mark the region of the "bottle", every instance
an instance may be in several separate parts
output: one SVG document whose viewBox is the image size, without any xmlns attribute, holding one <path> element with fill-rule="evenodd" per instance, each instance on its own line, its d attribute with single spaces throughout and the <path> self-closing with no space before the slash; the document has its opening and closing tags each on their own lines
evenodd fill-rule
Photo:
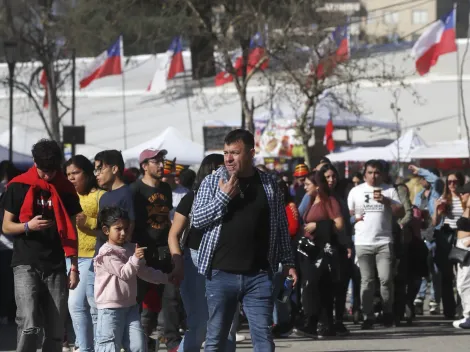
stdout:
<svg viewBox="0 0 470 352">
<path fill-rule="evenodd" d="M 283 302 L 281 303 L 286 303 L 289 299 L 291 295 L 293 288 L 293 284 L 294 280 L 292 276 L 287 276 L 289 277 L 286 277 L 283 288 L 280 292 L 278 296 L 278 301 Z"/>
</svg>

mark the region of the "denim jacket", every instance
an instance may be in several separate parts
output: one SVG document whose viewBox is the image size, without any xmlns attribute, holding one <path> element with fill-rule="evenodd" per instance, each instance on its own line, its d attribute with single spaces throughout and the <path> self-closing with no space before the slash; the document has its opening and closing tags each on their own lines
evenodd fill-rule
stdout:
<svg viewBox="0 0 470 352">
<path fill-rule="evenodd" d="M 441 179 L 437 176 L 431 172 L 425 169 L 419 168 L 418 175 L 424 178 L 431 186 L 431 187 L 428 199 L 428 210 L 431 217 L 433 216 L 435 209 L 435 204 L 437 200 L 441 197 L 443 190 L 443 183 Z M 421 190 L 416 196 L 414 201 L 414 205 L 419 208 L 421 205 L 424 195 L 425 190 Z M 441 227 L 443 222 L 443 218 L 441 221 L 435 228 L 438 231 Z"/>
</svg>

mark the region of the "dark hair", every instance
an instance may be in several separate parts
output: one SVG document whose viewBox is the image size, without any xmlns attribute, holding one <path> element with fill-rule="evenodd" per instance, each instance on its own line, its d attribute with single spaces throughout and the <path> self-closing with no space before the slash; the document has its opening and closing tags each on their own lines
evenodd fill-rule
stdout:
<svg viewBox="0 0 470 352">
<path fill-rule="evenodd" d="M 364 175 L 359 172 L 355 172 L 352 176 L 351 178 L 351 182 L 353 178 L 356 177 L 360 180 L 360 183 L 364 183 L 363 182 Z"/>
<path fill-rule="evenodd" d="M 320 171 L 315 170 L 311 172 L 305 177 L 315 185 L 319 187 L 319 193 L 321 200 L 325 200 L 329 197 L 331 193 L 326 179 L 324 175 L 325 174 Z M 313 204 L 314 199 L 310 200 Z"/>
<path fill-rule="evenodd" d="M 382 174 L 384 171 L 383 165 L 380 161 L 373 159 L 367 161 L 364 166 L 364 176 L 368 167 L 374 168 L 381 172 Z"/>
<path fill-rule="evenodd" d="M 11 181 L 12 179 L 22 173 L 21 172 L 21 171 L 17 169 L 15 165 L 11 162 L 7 160 L 4 160 L 0 162 L 0 181 L 4 181 L 5 177 L 7 182 Z"/>
<path fill-rule="evenodd" d="M 246 130 L 242 129 L 237 129 L 232 131 L 227 134 L 224 140 L 224 144 L 226 145 L 230 145 L 236 142 L 241 141 L 242 141 L 245 146 L 248 150 L 254 149 L 255 144 L 254 137 L 252 133 Z"/>
<path fill-rule="evenodd" d="M 281 179 L 277 181 L 280 191 L 280 192 L 283 196 L 284 205 L 288 205 L 291 201 L 292 203 L 292 197 L 290 193 L 288 184 L 283 180 Z"/>
<path fill-rule="evenodd" d="M 118 221 L 121 220 L 129 220 L 129 217 L 127 212 L 121 208 L 119 207 L 111 206 L 109 207 L 105 207 L 99 212 L 98 219 L 98 223 L 109 228 Z"/>
<path fill-rule="evenodd" d="M 190 189 L 193 187 L 196 177 L 196 172 L 190 169 L 185 169 L 181 171 L 179 176 L 180 184 L 184 187 L 188 189 Z"/>
<path fill-rule="evenodd" d="M 457 179 L 457 187 L 462 187 L 465 183 L 465 177 L 462 172 L 458 171 L 452 171 L 447 174 L 445 183 L 445 187 L 443 195 L 443 198 L 447 200 L 448 204 L 452 204 L 452 195 L 449 186 L 448 180 L 450 175 L 455 175 Z M 465 209 L 465 204 L 462 204 L 463 209 Z"/>
<path fill-rule="evenodd" d="M 331 163 L 330 159 L 324 156 L 320 158 L 319 163 L 319 164 L 328 163 L 326 164 L 331 164 Z"/>
<path fill-rule="evenodd" d="M 332 190 L 336 191 L 340 180 L 340 176 L 336 168 L 331 164 L 326 164 L 322 166 L 320 170 L 320 173 L 324 175 L 326 172 L 330 170 L 334 172 L 336 177 L 337 182 L 334 189 Z"/>
<path fill-rule="evenodd" d="M 124 173 L 124 161 L 121 152 L 117 150 L 106 150 L 100 152 L 96 154 L 94 160 L 99 162 L 101 164 L 105 164 L 109 166 L 117 166 L 118 168 L 118 174 L 119 178 L 122 178 Z"/>
<path fill-rule="evenodd" d="M 129 171 L 133 173 L 137 180 L 140 177 L 141 173 L 139 169 L 135 167 L 131 167 L 130 169 L 129 167 Z"/>
<path fill-rule="evenodd" d="M 200 185 L 206 176 L 210 175 L 213 171 L 218 169 L 222 165 L 224 164 L 224 158 L 222 154 L 217 154 L 213 153 L 215 154 L 210 154 L 205 157 L 202 162 L 197 173 L 195 182 L 193 188 L 193 190 L 197 191 Z"/>
<path fill-rule="evenodd" d="M 324 175 L 321 171 L 314 170 L 308 174 L 306 178 L 310 181 L 316 186 L 318 187 L 318 192 L 320 199 L 320 206 L 326 210 L 328 214 L 332 214 L 332 207 L 330 203 L 330 199 L 329 198 L 331 194 L 327 181 Z M 311 197 L 310 201 L 309 208 L 314 204 L 315 198 Z"/>
<path fill-rule="evenodd" d="M 32 154 L 34 161 L 39 169 L 45 171 L 60 170 L 63 159 L 62 151 L 58 143 L 53 140 L 42 139 L 32 146 Z"/>
<path fill-rule="evenodd" d="M 64 168 L 65 169 L 71 165 L 74 165 L 83 171 L 83 172 L 86 177 L 85 191 L 85 195 L 89 194 L 94 188 L 98 188 L 96 178 L 94 175 L 94 166 L 89 159 L 82 155 L 75 155 L 66 162 Z"/>
</svg>

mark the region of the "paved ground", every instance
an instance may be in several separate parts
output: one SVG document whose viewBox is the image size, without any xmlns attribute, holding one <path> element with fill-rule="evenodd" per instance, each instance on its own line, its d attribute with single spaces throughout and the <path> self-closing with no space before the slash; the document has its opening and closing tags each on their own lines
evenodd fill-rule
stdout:
<svg viewBox="0 0 470 352">
<path fill-rule="evenodd" d="M 434 317 L 427 316 L 422 318 L 411 327 L 405 327 L 386 329 L 378 329 L 368 332 L 361 332 L 356 326 L 348 325 L 353 333 L 349 337 L 317 341 L 293 336 L 287 339 L 276 340 L 276 351 L 297 352 L 318 351 L 341 352 L 406 352 L 410 351 L 429 352 L 460 352 L 469 351 L 470 341 L 470 331 L 456 330 L 451 326 L 451 322 L 440 320 Z M 14 325 L 6 326 L 0 326 L 0 352 L 13 352 L 15 348 L 15 340 L 16 330 Z M 248 340 L 237 345 L 237 351 L 252 351 L 252 344 Z M 248 337 L 248 331 L 241 331 L 245 333 Z M 159 351 L 164 351 L 163 346 Z"/>
</svg>

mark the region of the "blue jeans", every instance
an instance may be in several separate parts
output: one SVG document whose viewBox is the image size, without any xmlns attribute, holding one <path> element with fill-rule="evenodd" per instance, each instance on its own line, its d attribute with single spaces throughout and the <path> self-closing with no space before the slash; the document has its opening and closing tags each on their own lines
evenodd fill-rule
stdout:
<svg viewBox="0 0 470 352">
<path fill-rule="evenodd" d="M 67 310 L 67 297 L 68 293 L 67 284 L 67 277 L 64 269 L 52 272 L 44 272 L 29 265 L 20 265 L 13 268 L 15 292 L 15 298 L 17 306 L 16 320 L 17 326 L 17 352 L 36 352 L 38 338 L 43 328 L 44 330 L 44 339 L 42 345 L 42 352 L 58 352 L 62 351 L 62 344 L 64 335 Z"/>
<path fill-rule="evenodd" d="M 224 351 L 227 344 L 227 338 L 234 315 L 241 300 L 245 314 L 248 320 L 253 346 L 254 352 L 269 352 L 274 351 L 275 347 L 271 331 L 272 323 L 273 306 L 272 293 L 272 275 L 265 271 L 261 271 L 250 275 L 240 275 L 228 273 L 220 270 L 212 270 L 210 278 L 206 279 L 206 294 L 209 311 L 209 316 L 205 346 L 205 352 L 216 351 Z"/>
<path fill-rule="evenodd" d="M 68 306 L 76 338 L 75 346 L 79 348 L 81 352 L 93 352 L 93 327 L 89 304 L 86 293 L 87 283 L 89 275 L 88 272 L 89 268 L 92 263 L 92 258 L 78 258 L 78 268 L 80 272 L 80 281 L 78 285 L 74 290 L 70 290 L 69 293 Z M 67 271 L 70 269 L 70 259 L 66 259 Z"/>
<path fill-rule="evenodd" d="M 95 275 L 93 261 L 92 261 L 90 265 L 88 272 L 87 270 L 88 275 L 86 287 L 86 294 L 88 303 L 90 307 L 90 314 L 92 319 L 93 329 L 93 333 L 96 341 L 96 332 L 98 316 L 98 312 L 94 296 L 94 287 Z"/>
<path fill-rule="evenodd" d="M 192 249 L 186 248 L 184 252 L 184 279 L 181 284 L 180 289 L 181 296 L 186 314 L 186 318 L 187 330 L 181 343 L 178 350 L 180 352 L 199 352 L 203 343 L 206 338 L 207 322 L 209 317 L 206 296 L 206 280 L 204 276 L 198 273 L 197 262 L 198 251 Z M 229 342 L 226 347 L 225 352 L 235 351 L 236 344 L 235 339 L 236 330 L 238 323 L 238 313 L 232 324 L 232 328 L 229 335 Z"/>
<path fill-rule="evenodd" d="M 103 309 L 98 309 L 98 315 L 95 352 L 118 352 L 123 348 L 128 352 L 147 352 L 147 340 L 140 321 L 140 315 L 138 305 L 125 308 Z"/>
</svg>

